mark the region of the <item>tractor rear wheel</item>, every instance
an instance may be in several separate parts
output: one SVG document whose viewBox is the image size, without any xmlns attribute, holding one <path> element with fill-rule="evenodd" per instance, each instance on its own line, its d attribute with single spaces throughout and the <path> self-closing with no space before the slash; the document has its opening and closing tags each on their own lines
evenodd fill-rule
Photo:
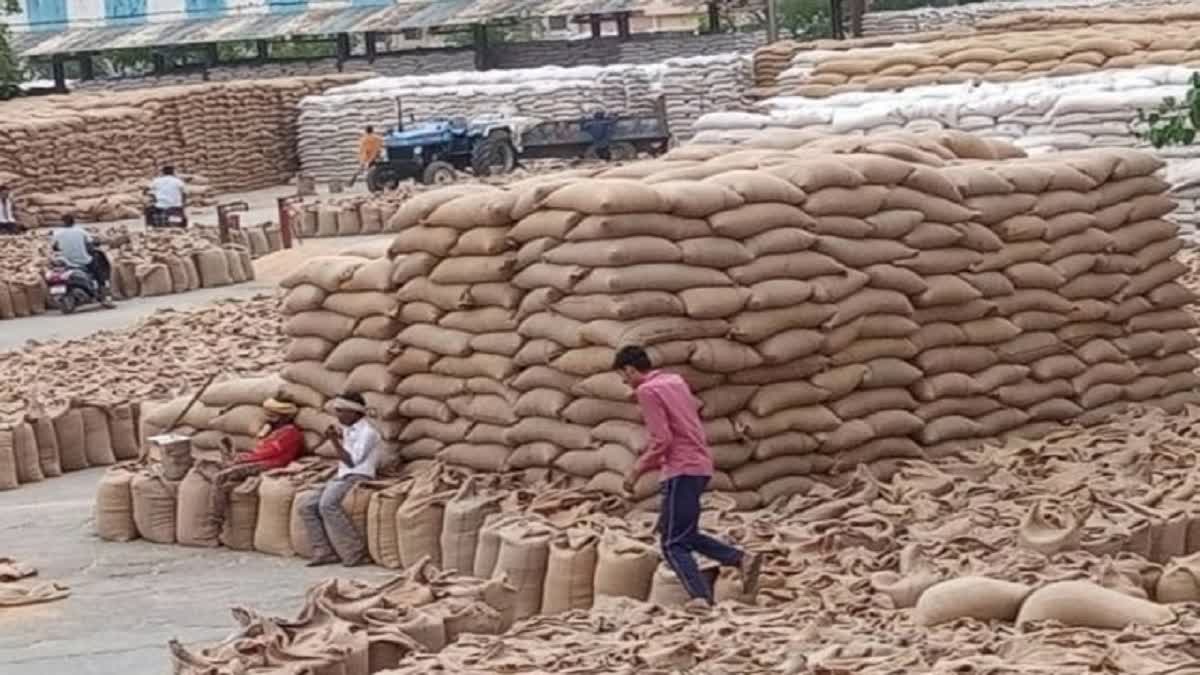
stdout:
<svg viewBox="0 0 1200 675">
<path fill-rule="evenodd" d="M 429 185 L 445 185 L 455 182 L 456 176 L 454 166 L 447 162 L 441 161 L 435 161 L 426 166 L 423 171 L 422 178 L 423 183 Z"/>
<path fill-rule="evenodd" d="M 471 166 L 476 176 L 481 177 L 506 174 L 512 171 L 515 167 L 517 159 L 515 149 L 512 144 L 510 135 L 507 131 L 497 130 L 490 133 L 487 138 L 479 142 L 472 148 L 471 159 Z"/>
</svg>

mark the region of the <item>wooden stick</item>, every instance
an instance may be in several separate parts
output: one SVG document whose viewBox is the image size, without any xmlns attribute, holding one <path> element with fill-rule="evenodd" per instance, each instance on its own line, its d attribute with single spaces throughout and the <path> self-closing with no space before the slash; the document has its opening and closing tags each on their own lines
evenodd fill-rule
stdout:
<svg viewBox="0 0 1200 675">
<path fill-rule="evenodd" d="M 196 393 L 170 426 L 167 428 L 166 433 L 172 433 L 186 415 L 216 378 L 219 374 L 219 371 L 213 373 L 205 382 L 201 388 Z"/>
</svg>

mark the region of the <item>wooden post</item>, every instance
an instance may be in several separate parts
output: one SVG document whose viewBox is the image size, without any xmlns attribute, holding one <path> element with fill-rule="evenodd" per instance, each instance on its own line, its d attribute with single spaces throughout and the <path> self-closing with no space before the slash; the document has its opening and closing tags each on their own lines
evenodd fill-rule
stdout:
<svg viewBox="0 0 1200 675">
<path fill-rule="evenodd" d="M 475 65 L 476 69 L 482 71 L 491 69 L 493 65 L 492 56 L 490 52 L 490 47 L 486 25 L 480 24 L 471 25 L 475 55 Z"/>
<path fill-rule="evenodd" d="M 350 42 L 349 35 L 345 33 L 340 33 L 336 35 L 335 48 L 337 63 L 337 68 L 339 72 L 343 72 L 344 63 L 350 58 Z"/>
<path fill-rule="evenodd" d="M 721 30 L 721 23 L 719 11 L 717 3 L 715 0 L 711 0 L 707 4 L 707 11 L 709 23 L 708 32 L 713 33 L 719 33 Z"/>
<path fill-rule="evenodd" d="M 270 57 L 270 43 L 266 40 L 257 40 L 256 43 L 257 59 L 260 61 L 267 61 Z"/>
<path fill-rule="evenodd" d="M 378 34 L 374 32 L 367 32 L 364 34 L 365 50 L 366 58 L 369 63 L 374 63 L 377 55 L 377 47 L 376 43 Z"/>
<path fill-rule="evenodd" d="M 94 62 L 91 54 L 81 54 L 78 58 L 80 70 L 80 76 L 82 80 L 93 80 L 95 77 L 94 66 Z"/>
<path fill-rule="evenodd" d="M 618 35 L 621 40 L 628 40 L 631 34 L 630 27 L 630 14 L 626 12 L 618 14 L 616 19 L 617 23 Z"/>
<path fill-rule="evenodd" d="M 597 15 L 589 15 L 589 17 L 591 32 L 591 37 L 594 39 L 599 39 L 602 35 L 602 19 Z"/>
</svg>

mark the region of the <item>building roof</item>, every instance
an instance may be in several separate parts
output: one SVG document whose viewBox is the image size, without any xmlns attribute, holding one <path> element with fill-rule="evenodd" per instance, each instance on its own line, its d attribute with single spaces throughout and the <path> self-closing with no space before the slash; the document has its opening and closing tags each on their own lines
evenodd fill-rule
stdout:
<svg viewBox="0 0 1200 675">
<path fill-rule="evenodd" d="M 694 0 L 549 0 L 397 0 L 394 4 L 316 9 L 284 13 L 242 14 L 174 21 L 72 28 L 60 32 L 38 31 L 9 33 L 16 49 L 25 58 L 118 49 L 155 47 L 230 41 L 270 39 L 292 36 L 373 32 L 399 32 L 405 29 L 466 26 L 511 19 L 617 13 L 624 12 L 639 14 L 650 8 L 652 13 L 661 13 L 664 4 L 681 8 L 702 6 L 703 2 Z"/>
</svg>

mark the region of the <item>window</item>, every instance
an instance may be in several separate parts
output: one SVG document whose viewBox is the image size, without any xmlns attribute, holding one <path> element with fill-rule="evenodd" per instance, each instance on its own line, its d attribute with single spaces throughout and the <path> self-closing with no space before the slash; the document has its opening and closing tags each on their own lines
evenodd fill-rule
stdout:
<svg viewBox="0 0 1200 675">
<path fill-rule="evenodd" d="M 406 40 L 414 41 L 422 39 L 422 30 L 419 28 L 409 28 L 402 31 L 403 38 Z"/>
<path fill-rule="evenodd" d="M 567 29 L 568 25 L 567 17 L 563 16 L 553 16 L 549 18 L 549 29 L 559 31 Z"/>
</svg>

